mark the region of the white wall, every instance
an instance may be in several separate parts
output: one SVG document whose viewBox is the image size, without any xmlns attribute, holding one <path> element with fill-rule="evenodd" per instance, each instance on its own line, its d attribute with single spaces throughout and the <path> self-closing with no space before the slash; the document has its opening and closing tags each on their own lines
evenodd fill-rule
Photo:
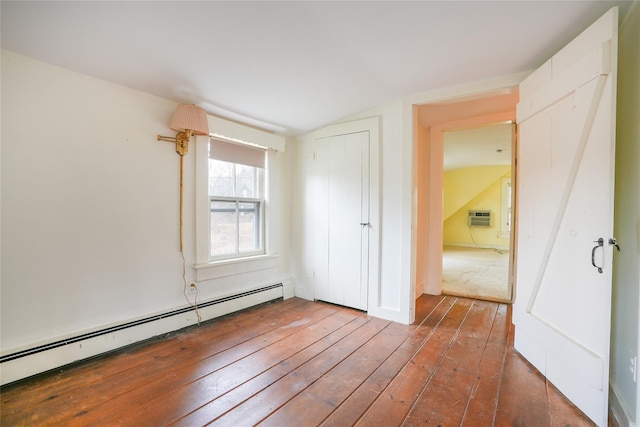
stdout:
<svg viewBox="0 0 640 427">
<path fill-rule="evenodd" d="M 173 136 L 167 124 L 176 106 L 173 102 L 3 51 L 2 56 L 2 204 L 1 347 L 3 355 L 82 332 L 185 306 L 178 232 L 179 157 L 170 143 L 156 141 L 156 134 Z M 201 301 L 283 280 L 288 277 L 288 237 L 286 223 L 288 216 L 288 180 L 283 167 L 282 175 L 272 175 L 270 191 L 275 202 L 271 205 L 269 239 L 272 251 L 283 254 L 270 269 L 239 274 L 198 282 Z M 188 283 L 194 281 L 195 244 L 195 148 L 185 158 L 185 251 Z M 286 153 L 275 153 L 274 162 L 286 165 Z"/>
<path fill-rule="evenodd" d="M 611 356 L 611 369 L 610 378 L 615 406 L 619 404 L 626 413 L 627 421 L 637 424 L 640 393 L 638 389 L 639 382 L 634 380 L 629 368 L 631 359 L 638 356 L 640 291 L 640 168 L 640 84 L 640 3 L 636 0 L 619 29 L 619 53 L 618 76 L 616 155 L 615 214 L 615 235 L 622 249 L 620 253 L 614 254 L 614 259 Z"/>
<path fill-rule="evenodd" d="M 525 75 L 519 74 L 420 94 L 360 113 L 340 122 L 347 122 L 372 117 L 380 117 L 380 214 L 381 228 L 380 241 L 379 274 L 380 300 L 375 307 L 370 307 L 371 313 L 377 316 L 405 323 L 413 322 L 415 299 L 423 290 L 416 291 L 416 254 L 417 238 L 415 234 L 416 225 L 411 222 L 417 218 L 417 171 L 414 167 L 413 108 L 414 104 L 422 104 L 509 88 L 519 83 Z M 300 146 L 308 135 L 302 135 L 289 141 L 287 150 L 291 159 L 298 158 L 303 154 Z M 294 224 L 291 247 L 294 253 L 301 253 L 301 229 L 299 221 L 294 220 Z M 291 268 L 299 286 L 306 282 L 299 255 Z M 292 161 L 289 165 L 294 182 L 301 182 L 300 162 Z M 292 195 L 292 201 L 300 200 L 302 188 L 294 184 Z M 308 295 L 303 288 L 300 296 Z"/>
<path fill-rule="evenodd" d="M 401 102 L 395 102 L 349 118 L 353 120 L 369 117 L 380 117 L 380 138 L 379 151 L 380 165 L 379 169 L 380 179 L 380 220 L 379 291 L 380 299 L 376 308 L 388 313 L 385 317 L 397 321 L 408 323 L 413 321 L 403 302 L 409 297 L 410 281 L 409 269 L 410 263 L 410 237 L 411 221 L 410 202 L 412 169 L 411 164 L 411 154 L 412 146 L 403 146 L 403 106 Z"/>
</svg>

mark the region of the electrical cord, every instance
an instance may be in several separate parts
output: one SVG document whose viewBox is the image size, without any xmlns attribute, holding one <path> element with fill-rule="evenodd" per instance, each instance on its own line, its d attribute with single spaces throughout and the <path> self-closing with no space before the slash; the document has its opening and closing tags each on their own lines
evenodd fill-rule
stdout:
<svg viewBox="0 0 640 427">
<path fill-rule="evenodd" d="M 480 247 L 479 243 L 476 240 L 473 234 L 473 229 L 469 224 L 468 228 L 469 227 L 471 239 L 476 246 L 476 247 Z"/>
<path fill-rule="evenodd" d="M 183 290 L 183 294 L 189 305 L 193 307 L 197 318 L 197 322 L 199 325 L 202 319 L 197 305 L 198 289 L 196 285 L 192 284 L 195 289 L 195 293 L 193 302 L 191 302 L 188 296 L 187 291 L 188 285 L 187 287 L 186 274 L 186 261 L 184 256 L 184 252 L 182 250 L 180 251 L 182 262 L 182 268 Z"/>
</svg>

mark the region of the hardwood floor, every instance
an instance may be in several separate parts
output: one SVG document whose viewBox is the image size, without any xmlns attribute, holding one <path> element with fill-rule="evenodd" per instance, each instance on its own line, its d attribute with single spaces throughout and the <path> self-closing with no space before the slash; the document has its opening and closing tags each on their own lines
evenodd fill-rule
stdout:
<svg viewBox="0 0 640 427">
<path fill-rule="evenodd" d="M 469 426 L 580 426 L 593 424 L 513 350 L 511 316 L 509 305 L 455 297 L 423 295 L 417 302 L 416 324 L 404 325 L 370 317 L 360 311 L 296 298 L 270 303 L 139 344 L 111 354 L 3 387 L 0 391 L 1 426 L 65 425 L 190 426 L 246 426 L 258 424 L 265 426 L 394 426 L 398 425 Z"/>
</svg>

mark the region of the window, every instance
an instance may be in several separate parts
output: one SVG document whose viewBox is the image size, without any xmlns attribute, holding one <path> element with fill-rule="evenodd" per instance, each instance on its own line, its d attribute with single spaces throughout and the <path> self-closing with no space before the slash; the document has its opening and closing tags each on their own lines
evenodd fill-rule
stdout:
<svg viewBox="0 0 640 427">
<path fill-rule="evenodd" d="M 238 144 L 212 138 L 209 145 L 208 187 L 210 214 L 210 230 L 209 259 L 214 260 L 234 258 L 264 254 L 264 186 L 265 150 L 244 144 Z"/>
<path fill-rule="evenodd" d="M 501 215 L 501 222 L 500 237 L 506 239 L 510 238 L 511 225 L 512 207 L 512 195 L 511 178 L 502 178 Z"/>
</svg>

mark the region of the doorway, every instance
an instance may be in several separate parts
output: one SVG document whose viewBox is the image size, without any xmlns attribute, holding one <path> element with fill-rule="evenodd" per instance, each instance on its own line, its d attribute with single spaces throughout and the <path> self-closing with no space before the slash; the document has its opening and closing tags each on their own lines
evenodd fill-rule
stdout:
<svg viewBox="0 0 640 427">
<path fill-rule="evenodd" d="M 516 156 L 515 135 L 515 107 L 518 101 L 518 87 L 507 87 L 494 92 L 414 106 L 414 123 L 415 131 L 417 191 L 416 258 L 416 299 L 423 293 L 438 295 L 443 293 L 443 260 L 445 237 L 445 221 L 460 214 L 459 222 L 469 224 L 469 215 L 481 217 L 488 214 L 490 223 L 494 225 L 490 233 L 494 233 L 494 242 L 490 244 L 480 242 L 484 228 L 464 225 L 463 232 L 466 247 L 473 248 L 488 246 L 490 250 L 498 249 L 500 253 L 493 251 L 497 255 L 508 259 L 507 285 L 512 284 L 514 271 L 513 252 L 508 249 L 514 246 L 514 224 L 509 222 L 507 230 L 502 230 L 502 221 L 496 219 L 503 216 L 501 207 L 488 207 L 482 204 L 468 205 L 473 197 L 469 197 L 466 201 L 458 201 L 450 206 L 458 206 L 445 212 L 445 138 L 448 133 L 452 136 L 485 132 L 495 131 L 500 123 L 509 129 L 509 144 L 505 147 L 493 146 L 493 150 L 503 149 L 502 153 L 493 152 L 509 159 L 501 171 L 495 170 L 487 175 L 493 175 L 493 182 L 499 182 L 497 191 L 501 198 L 503 178 L 510 178 L 508 171 Z M 505 295 L 488 299 L 511 302 L 513 293 L 510 288 Z M 511 188 L 516 188 L 516 172 L 511 178 Z M 458 194 L 472 185 L 468 183 L 457 189 Z M 512 192 L 511 203 L 515 206 L 515 192 Z M 467 181 L 476 184 L 477 178 Z M 505 232 L 509 234 L 509 239 L 503 237 Z M 472 295 L 465 290 L 464 295 Z M 487 261 L 480 261 L 481 266 Z M 475 194 L 481 193 L 480 188 Z"/>
<path fill-rule="evenodd" d="M 442 293 L 501 302 L 511 302 L 509 280 L 509 260 L 512 195 L 511 176 L 512 124 L 501 122 L 461 129 L 443 131 L 443 221 Z"/>
</svg>

